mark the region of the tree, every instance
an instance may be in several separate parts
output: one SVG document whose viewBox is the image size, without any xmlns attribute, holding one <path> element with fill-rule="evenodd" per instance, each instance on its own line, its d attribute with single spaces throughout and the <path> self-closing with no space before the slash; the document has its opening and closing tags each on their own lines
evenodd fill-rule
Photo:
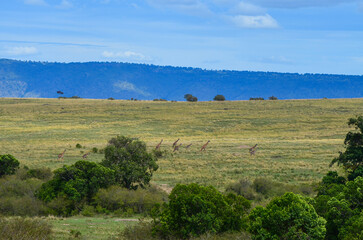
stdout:
<svg viewBox="0 0 363 240">
<path fill-rule="evenodd" d="M 336 158 L 331 162 L 330 167 L 336 163 L 343 166 L 348 172 L 352 173 L 356 170 L 361 166 L 363 166 L 363 116 L 358 116 L 357 118 L 353 118 L 349 119 L 348 124 L 350 126 L 355 126 L 356 132 L 348 132 L 345 139 L 344 143 L 346 149 L 344 153 L 342 152 L 339 153 L 339 157 Z"/>
<path fill-rule="evenodd" d="M 68 166 L 64 166 L 54 171 L 54 175 L 53 179 L 43 184 L 40 189 L 37 195 L 39 199 L 48 202 L 58 197 L 62 197 L 71 202 L 79 202 L 84 199 L 89 202 L 90 202 L 100 188 L 106 188 L 114 184 L 115 184 L 115 172 L 112 170 L 94 162 L 82 161 L 77 161 L 74 165 Z"/>
<path fill-rule="evenodd" d="M 155 220 L 153 229 L 154 233 L 158 233 L 165 236 L 171 236 L 183 239 L 186 239 L 192 236 L 198 236 L 207 232 L 211 232 L 218 233 L 228 231 L 240 231 L 244 224 L 243 215 L 245 215 L 250 207 L 250 202 L 241 196 L 238 196 L 234 194 L 224 195 L 219 192 L 212 186 L 206 187 L 193 183 L 194 184 L 184 185 L 178 184 L 174 188 L 169 196 L 169 202 L 161 212 L 158 220 Z"/>
<path fill-rule="evenodd" d="M 10 175 L 15 174 L 16 171 L 19 167 L 19 161 L 13 156 L 9 154 L 5 155 L 0 155 L 0 177 L 4 176 L 5 175 Z"/>
<path fill-rule="evenodd" d="M 278 100 L 278 98 L 274 96 L 270 96 L 269 99 L 270 100 Z"/>
<path fill-rule="evenodd" d="M 198 98 L 190 94 L 185 94 L 184 97 L 187 101 L 192 102 L 197 102 L 198 100 Z"/>
<path fill-rule="evenodd" d="M 216 101 L 225 101 L 225 97 L 222 95 L 216 95 L 213 100 Z"/>
<path fill-rule="evenodd" d="M 116 180 L 118 184 L 125 187 L 129 189 L 137 189 L 138 186 L 143 187 L 146 185 L 148 185 L 152 177 L 154 171 L 158 170 L 157 160 L 156 156 L 152 153 L 147 152 L 146 145 L 144 142 L 140 141 L 130 138 L 122 136 L 117 136 L 116 138 L 112 138 L 109 142 L 109 145 L 105 149 L 105 159 L 101 163 L 103 166 L 108 167 L 114 170 L 116 175 Z"/>
<path fill-rule="evenodd" d="M 252 235 L 252 239 L 267 240 L 292 239 L 290 240 L 299 239 L 324 239 L 326 230 L 325 225 L 326 221 L 316 213 L 314 208 L 310 203 L 313 199 L 305 198 L 297 194 L 290 193 L 286 193 L 281 197 L 274 198 L 265 208 L 259 206 L 252 210 L 249 216 L 250 222 L 249 230 Z"/>
</svg>

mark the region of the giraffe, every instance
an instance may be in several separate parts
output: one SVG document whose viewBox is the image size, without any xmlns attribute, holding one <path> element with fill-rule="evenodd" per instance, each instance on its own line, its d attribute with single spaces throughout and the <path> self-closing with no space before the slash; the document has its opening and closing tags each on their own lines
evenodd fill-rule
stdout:
<svg viewBox="0 0 363 240">
<path fill-rule="evenodd" d="M 173 143 L 172 147 L 174 148 L 180 139 L 179 138 Z"/>
<path fill-rule="evenodd" d="M 89 152 L 85 154 L 81 157 L 84 159 L 86 159 L 91 152 Z"/>
<path fill-rule="evenodd" d="M 175 145 L 173 152 L 178 151 L 180 147 L 182 144 L 181 142 L 180 145 Z"/>
<path fill-rule="evenodd" d="M 189 149 L 191 147 L 192 143 L 186 146 L 184 147 L 187 149 Z"/>
<path fill-rule="evenodd" d="M 254 145 L 253 147 L 249 148 L 250 155 L 254 155 L 257 149 L 256 149 L 258 144 Z"/>
<path fill-rule="evenodd" d="M 63 161 L 64 159 L 63 160 L 64 156 L 64 155 L 66 151 L 66 149 L 60 154 L 58 154 L 58 160 L 62 159 Z"/>
<path fill-rule="evenodd" d="M 200 151 L 203 151 L 204 149 L 204 152 L 207 146 L 210 141 L 209 139 L 207 142 L 208 143 L 205 143 L 202 147 Z"/>
<path fill-rule="evenodd" d="M 161 145 L 163 141 L 163 139 L 161 139 L 160 143 L 157 145 L 155 149 L 158 150 L 159 150 Z"/>
</svg>

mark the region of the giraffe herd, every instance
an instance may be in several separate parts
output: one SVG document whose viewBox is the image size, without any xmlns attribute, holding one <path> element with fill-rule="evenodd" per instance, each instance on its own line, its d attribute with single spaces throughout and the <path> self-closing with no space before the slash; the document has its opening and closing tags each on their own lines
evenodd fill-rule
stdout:
<svg viewBox="0 0 363 240">
<path fill-rule="evenodd" d="M 248 148 L 251 156 L 256 154 L 258 144 L 253 145 L 252 147 L 245 145 L 240 146 L 240 148 Z M 180 142 L 180 138 L 179 138 L 172 144 L 173 152 L 179 151 L 180 147 L 182 146 L 182 142 L 178 145 L 179 140 Z M 58 154 L 58 160 L 64 160 L 64 154 L 65 156 L 66 148 L 62 153 Z M 200 152 L 205 151 L 207 146 L 210 142 L 210 140 L 209 140 L 201 147 Z M 163 139 L 161 139 L 161 141 L 156 145 L 155 150 L 160 150 L 161 144 L 163 143 Z M 86 159 L 91 152 L 89 152 L 83 155 L 82 156 L 83 159 Z M 189 144 L 185 146 L 185 149 L 189 149 L 192 145 L 192 143 Z"/>
</svg>

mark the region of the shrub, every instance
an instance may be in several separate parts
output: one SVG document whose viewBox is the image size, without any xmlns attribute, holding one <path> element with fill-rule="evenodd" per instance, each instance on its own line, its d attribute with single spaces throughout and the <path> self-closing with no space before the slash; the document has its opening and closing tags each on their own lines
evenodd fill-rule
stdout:
<svg viewBox="0 0 363 240">
<path fill-rule="evenodd" d="M 154 237 L 152 235 L 152 226 L 153 226 L 151 222 L 141 221 L 134 225 L 129 225 L 114 238 L 117 239 L 124 239 L 143 240 L 155 240 L 160 238 Z"/>
<path fill-rule="evenodd" d="M 281 197 L 277 197 L 270 202 L 265 208 L 259 206 L 252 210 L 249 216 L 250 221 L 249 230 L 252 235 L 252 239 L 313 239 L 320 240 L 324 239 L 326 230 L 325 225 L 326 221 L 316 213 L 314 207 L 309 203 L 313 200 L 291 193 L 286 193 Z"/>
<path fill-rule="evenodd" d="M 78 143 L 76 144 L 76 148 L 80 149 L 81 147 L 82 149 L 82 145 Z"/>
<path fill-rule="evenodd" d="M 23 181 L 14 177 L 10 178 L 5 178 L 0 180 L 0 215 L 13 216 L 13 215 L 20 216 L 32 216 L 45 215 L 47 211 L 46 207 L 41 201 L 36 198 L 35 193 L 40 187 L 42 183 L 39 179 L 30 179 Z"/>
<path fill-rule="evenodd" d="M 79 161 L 74 164 L 75 165 L 67 166 L 66 165 L 59 169 L 55 170 L 53 179 L 43 184 L 37 194 L 40 199 L 46 202 L 51 202 L 52 200 L 56 201 L 48 205 L 51 207 L 55 204 L 55 211 L 59 213 L 64 212 L 68 215 L 73 209 L 74 211 L 77 204 L 81 204 L 82 199 L 83 201 L 90 202 L 100 188 L 106 188 L 111 185 L 115 184 L 115 175 L 114 171 L 99 164 L 86 161 Z M 58 203 L 61 199 L 65 203 Z M 60 204 L 60 207 L 57 206 Z M 62 198 L 58 199 L 58 197 Z"/>
<path fill-rule="evenodd" d="M 260 97 L 252 97 L 248 100 L 264 100 L 264 98 Z"/>
<path fill-rule="evenodd" d="M 93 153 L 98 153 L 98 148 L 97 147 L 93 147 L 92 150 Z"/>
<path fill-rule="evenodd" d="M 21 218 L 17 217 L 18 218 L 11 218 L 7 219 L 5 218 L 0 218 L 0 240 L 17 239 L 35 240 L 42 239 L 52 239 L 52 229 L 51 225 L 43 221 L 36 219 Z"/>
<path fill-rule="evenodd" d="M 278 100 L 278 98 L 274 96 L 270 96 L 269 99 L 270 100 Z"/>
<path fill-rule="evenodd" d="M 111 211 L 118 211 L 125 212 L 129 209 L 136 213 L 149 213 L 152 209 L 155 204 L 161 204 L 166 201 L 166 197 L 165 193 L 159 191 L 153 188 L 130 190 L 123 188 L 119 186 L 112 186 L 106 189 L 100 189 L 96 195 L 94 199 L 96 204 L 104 209 Z"/>
<path fill-rule="evenodd" d="M 19 167 L 19 161 L 13 156 L 9 154 L 5 155 L 0 155 L 0 177 L 4 176 L 5 175 L 10 175 L 15 174 L 16 171 Z"/>
<path fill-rule="evenodd" d="M 89 205 L 85 205 L 80 213 L 81 213 L 81 215 L 88 217 L 92 217 L 94 216 L 96 211 L 94 207 Z"/>
<path fill-rule="evenodd" d="M 50 168 L 41 167 L 43 168 L 30 169 L 27 171 L 26 176 L 27 180 L 29 178 L 35 178 L 46 181 L 50 180 L 52 178 L 53 174 Z"/>
<path fill-rule="evenodd" d="M 116 100 L 112 97 L 111 97 L 109 98 L 107 99 L 109 100 Z"/>
<path fill-rule="evenodd" d="M 245 223 L 242 218 L 250 207 L 249 201 L 242 197 L 233 194 L 223 195 L 211 186 L 207 187 L 200 186 L 197 184 L 191 184 L 187 185 L 178 185 L 174 188 L 169 196 L 169 203 L 165 205 L 160 211 L 159 215 L 159 219 L 156 218 L 154 223 L 153 232 L 166 236 L 172 236 L 184 239 L 193 236 L 198 236 L 205 233 L 210 232 L 216 233 L 228 231 L 240 231 L 243 227 Z"/>
<path fill-rule="evenodd" d="M 78 96 L 73 96 L 70 98 L 75 99 L 80 99 L 80 97 Z"/>
<path fill-rule="evenodd" d="M 136 189 L 140 186 L 143 187 L 149 184 L 152 177 L 154 171 L 158 170 L 157 159 L 154 154 L 147 152 L 146 145 L 144 142 L 130 138 L 122 136 L 117 136 L 116 138 L 112 138 L 109 142 L 109 145 L 105 149 L 105 159 L 100 163 L 104 166 L 113 169 L 115 172 L 116 178 L 116 182 L 121 185 L 129 189 Z"/>
<path fill-rule="evenodd" d="M 191 102 L 197 102 L 198 100 L 198 98 L 190 94 L 185 94 L 184 97 L 186 100 L 186 101 Z"/>
<path fill-rule="evenodd" d="M 222 95 L 216 95 L 213 100 L 216 101 L 225 101 L 225 97 Z"/>
</svg>

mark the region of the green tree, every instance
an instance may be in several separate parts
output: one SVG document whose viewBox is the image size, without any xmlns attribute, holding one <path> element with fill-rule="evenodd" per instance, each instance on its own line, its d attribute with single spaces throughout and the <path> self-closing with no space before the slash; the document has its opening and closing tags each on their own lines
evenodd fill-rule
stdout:
<svg viewBox="0 0 363 240">
<path fill-rule="evenodd" d="M 226 100 L 224 96 L 222 95 L 216 95 L 213 100 L 216 101 L 225 101 Z"/>
<path fill-rule="evenodd" d="M 105 159 L 101 163 L 103 166 L 108 167 L 114 170 L 116 175 L 116 182 L 120 185 L 125 187 L 129 189 L 137 189 L 138 186 L 143 187 L 149 184 L 154 172 L 158 169 L 157 160 L 156 156 L 152 153 L 147 152 L 146 145 L 144 142 L 130 138 L 122 136 L 117 136 L 116 138 L 112 138 L 109 142 L 109 145 L 105 149 Z"/>
<path fill-rule="evenodd" d="M 4 176 L 5 175 L 10 175 L 15 174 L 16 171 L 19 167 L 19 161 L 13 156 L 9 154 L 5 155 L 0 155 L 0 177 Z"/>
<path fill-rule="evenodd" d="M 252 210 L 249 216 L 250 222 L 249 230 L 252 235 L 252 239 L 265 240 L 271 240 L 288 239 L 292 240 L 297 239 L 324 239 L 326 230 L 325 225 L 326 221 L 321 217 L 319 217 L 314 208 L 310 203 L 313 199 L 305 198 L 296 194 L 290 193 L 286 193 L 281 197 L 274 198 L 265 208 L 259 206 Z"/>
<path fill-rule="evenodd" d="M 53 179 L 43 184 L 40 189 L 37 195 L 42 201 L 49 202 L 57 197 L 61 197 L 73 203 L 78 202 L 84 199 L 89 202 L 90 202 L 100 188 L 106 188 L 114 184 L 115 184 L 115 175 L 114 171 L 99 164 L 93 162 L 83 161 L 77 161 L 74 165 L 68 166 L 64 166 L 54 171 L 54 175 Z"/>
<path fill-rule="evenodd" d="M 199 99 L 191 94 L 185 94 L 184 97 L 186 100 L 186 101 L 191 102 L 197 102 L 198 100 Z"/>
<path fill-rule="evenodd" d="M 184 239 L 194 236 L 198 236 L 204 233 L 209 232 L 217 233 L 232 230 L 238 231 L 242 229 L 244 224 L 243 216 L 250 207 L 249 201 L 242 197 L 234 194 L 224 195 L 211 186 L 207 187 L 200 186 L 194 183 L 187 185 L 176 185 L 169 196 L 169 202 L 160 213 L 160 218 L 155 221 L 155 225 L 153 229 L 154 233 L 158 233 L 165 236 L 172 236 Z"/>
<path fill-rule="evenodd" d="M 361 166 L 363 166 L 363 116 L 358 116 L 357 118 L 353 118 L 349 119 L 348 124 L 350 126 L 354 126 L 357 131 L 355 132 L 348 132 L 345 139 L 344 143 L 346 148 L 345 152 L 340 152 L 338 157 L 332 160 L 330 167 L 336 163 L 343 166 L 348 172 L 352 173 Z"/>
</svg>

